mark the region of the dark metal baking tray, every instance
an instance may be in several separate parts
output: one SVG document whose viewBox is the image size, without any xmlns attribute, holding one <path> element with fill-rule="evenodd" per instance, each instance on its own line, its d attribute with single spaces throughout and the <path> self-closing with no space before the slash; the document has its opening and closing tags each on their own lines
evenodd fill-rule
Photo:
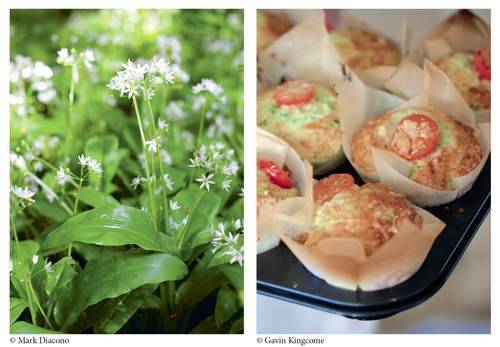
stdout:
<svg viewBox="0 0 500 347">
<path fill-rule="evenodd" d="M 355 319 L 366 320 L 381 319 L 411 308 L 430 298 L 441 288 L 448 278 L 480 226 L 483 220 L 490 210 L 491 200 L 491 167 L 489 158 L 474 185 L 465 195 L 453 202 L 440 206 L 428 208 L 429 211 L 446 223 L 446 227 L 435 241 L 427 257 L 419 270 L 408 280 L 391 288 L 369 292 L 345 290 L 331 286 L 311 274 L 288 249 L 283 243 L 277 247 L 257 257 L 257 291 L 262 294 Z M 352 173 L 359 185 L 363 183 L 350 164 L 346 163 L 334 172 Z"/>
</svg>

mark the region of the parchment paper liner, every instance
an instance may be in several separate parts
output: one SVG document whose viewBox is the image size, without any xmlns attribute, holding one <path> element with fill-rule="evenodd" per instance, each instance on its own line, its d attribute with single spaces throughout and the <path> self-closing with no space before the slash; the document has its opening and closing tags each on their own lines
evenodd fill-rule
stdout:
<svg viewBox="0 0 500 347">
<path fill-rule="evenodd" d="M 316 9 L 312 14 L 283 35 L 259 55 L 259 74 L 260 90 L 279 84 L 282 80 L 295 79 L 303 79 L 327 86 L 336 85 L 344 80 L 356 83 L 363 84 L 357 75 L 350 71 L 348 67 L 344 65 L 330 40 L 324 24 L 324 12 Z M 316 175 L 330 172 L 341 164 L 345 158 L 335 156 L 323 161 L 310 161 L 314 166 L 314 171 Z M 368 89 L 388 103 L 379 109 L 384 113 L 405 101 L 386 92 Z"/>
<path fill-rule="evenodd" d="M 264 130 L 257 128 L 257 159 L 270 160 L 281 167 L 285 166 L 290 170 L 290 174 L 296 188 L 298 189 L 300 196 L 298 197 L 281 200 L 275 203 L 262 204 L 257 213 L 257 254 L 261 253 L 273 248 L 279 244 L 279 237 L 275 234 L 275 230 L 285 227 L 289 235 L 295 237 L 309 230 L 312 224 L 313 211 L 312 168 L 308 162 L 302 160 L 296 152 L 284 141 Z"/>
<path fill-rule="evenodd" d="M 313 246 L 308 246 L 296 241 L 283 230 L 277 231 L 280 237 L 292 252 L 310 272 L 334 286 L 350 290 L 360 289 L 367 291 L 382 289 L 394 286 L 404 281 L 413 275 L 420 267 L 427 255 L 435 239 L 444 228 L 445 224 L 428 212 L 415 206 L 416 210 L 423 218 L 423 228 L 419 228 L 407 221 L 403 223 L 395 236 L 394 236 L 371 255 L 366 256 L 362 242 L 355 238 L 345 238 L 334 237 L 323 239 Z"/>
<path fill-rule="evenodd" d="M 467 104 L 448 77 L 428 60 L 424 64 L 424 90 L 404 104 L 397 107 L 399 109 L 418 107 L 431 107 L 444 112 L 466 125 L 478 129 L 481 148 L 483 158 L 477 167 L 468 174 L 453 180 L 452 184 L 456 187 L 453 191 L 440 191 L 412 181 L 407 177 L 412 164 L 389 151 L 372 148 L 375 171 L 367 172 L 352 162 L 350 144 L 354 132 L 370 120 L 381 116 L 386 112 L 381 112 L 374 105 L 386 104 L 385 100 L 374 94 L 362 83 L 344 82 L 337 86 L 339 97 L 338 109 L 343 133 L 342 141 L 345 154 L 353 166 L 363 179 L 368 182 L 380 181 L 395 191 L 402 193 L 412 202 L 421 206 L 436 206 L 452 201 L 466 193 L 475 181 L 489 155 L 491 138 L 489 123 L 476 124 L 474 113 Z"/>
<path fill-rule="evenodd" d="M 491 44 L 491 27 L 479 17 L 469 10 L 459 10 L 453 15 L 449 17 L 433 29 L 416 47 L 410 54 L 410 58 L 416 63 L 421 65 L 426 58 L 435 61 L 443 56 L 453 52 L 472 51 L 486 47 L 490 48 Z M 477 122 L 490 122 L 490 110 L 482 110 L 476 112 Z"/>
</svg>

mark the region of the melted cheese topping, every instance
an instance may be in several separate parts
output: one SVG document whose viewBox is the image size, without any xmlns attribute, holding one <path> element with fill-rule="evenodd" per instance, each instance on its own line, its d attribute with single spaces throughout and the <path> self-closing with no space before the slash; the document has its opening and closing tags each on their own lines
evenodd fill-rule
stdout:
<svg viewBox="0 0 500 347">
<path fill-rule="evenodd" d="M 485 79 L 481 79 L 473 64 L 474 53 L 459 52 L 457 53 L 451 53 L 441 58 L 435 62 L 436 66 L 442 70 L 448 76 L 472 109 L 479 110 L 490 109 L 491 103 L 491 81 Z"/>
<path fill-rule="evenodd" d="M 315 85 L 316 91 L 313 101 L 303 105 L 296 106 L 278 105 L 273 98 L 273 88 L 259 94 L 257 102 L 257 122 L 259 126 L 288 142 L 299 154 L 304 160 L 325 160 L 336 155 L 342 150 L 341 145 L 341 132 L 339 120 L 335 113 L 336 96 L 334 91 L 321 86 Z"/>
<path fill-rule="evenodd" d="M 352 158 L 353 162 L 364 170 L 370 172 L 375 170 L 371 153 L 371 146 L 378 148 L 391 151 L 391 139 L 395 128 L 401 119 L 413 113 L 423 114 L 433 119 L 439 125 L 440 133 L 439 143 L 432 153 L 421 159 L 412 161 L 413 165 L 408 177 L 417 182 L 439 190 L 453 190 L 451 182 L 454 178 L 463 176 L 471 171 L 478 165 L 482 158 L 481 149 L 479 144 L 477 131 L 466 126 L 442 112 L 432 109 L 419 108 L 394 111 L 367 123 L 353 135 L 351 146 Z"/>
<path fill-rule="evenodd" d="M 408 220 L 420 228 L 423 222 L 422 217 L 418 215 L 414 207 L 401 194 L 393 192 L 381 184 L 366 184 L 361 187 L 355 186 L 348 190 L 337 194 L 328 202 L 316 208 L 314 224 L 306 244 L 311 245 L 327 237 L 354 237 L 362 242 L 367 256 L 373 253 L 396 234 L 403 220 Z"/>
</svg>

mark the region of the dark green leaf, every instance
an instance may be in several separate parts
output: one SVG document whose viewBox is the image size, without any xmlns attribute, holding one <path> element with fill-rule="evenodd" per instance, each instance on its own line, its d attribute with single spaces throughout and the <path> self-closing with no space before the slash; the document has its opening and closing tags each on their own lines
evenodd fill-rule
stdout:
<svg viewBox="0 0 500 347">
<path fill-rule="evenodd" d="M 218 328 L 215 322 L 215 320 L 214 316 L 209 316 L 199 323 L 194 329 L 190 331 L 190 334 L 217 334 L 218 332 Z"/>
<path fill-rule="evenodd" d="M 230 331 L 228 332 L 231 334 L 233 334 L 242 333 L 244 329 L 244 318 L 242 317 L 238 319 L 232 324 Z"/>
<path fill-rule="evenodd" d="M 57 334 L 61 332 L 59 332 L 51 330 L 36 326 L 30 323 L 22 321 L 17 321 L 19 322 L 16 322 L 10 326 L 10 333 L 13 334 Z"/>
<path fill-rule="evenodd" d="M 93 324 L 95 333 L 105 333 L 112 334 L 117 332 L 135 313 L 138 309 L 142 307 L 145 301 L 146 297 L 150 297 L 159 285 L 146 285 L 113 299 L 108 299 L 99 304 L 101 306 L 98 315 L 91 315 L 95 324 Z"/>
<path fill-rule="evenodd" d="M 174 220 L 181 221 L 186 215 L 188 219 L 186 225 L 178 234 L 178 242 L 181 243 L 179 248 L 183 251 L 183 259 L 189 258 L 193 248 L 210 241 L 211 237 L 209 227 L 220 207 L 220 198 L 214 193 L 205 191 L 193 185 L 175 195 L 174 200 L 177 201 L 181 208 L 173 213 Z"/>
<path fill-rule="evenodd" d="M 187 309 L 195 307 L 199 303 L 217 288 L 225 284 L 230 283 L 224 272 L 227 265 L 220 266 L 209 268 L 208 263 L 210 260 L 210 256 L 207 251 L 204 257 L 193 269 L 186 280 L 182 283 L 177 292 L 176 300 L 177 306 L 177 312 L 181 312 Z"/>
<path fill-rule="evenodd" d="M 97 191 L 90 187 L 82 187 L 80 194 L 79 200 L 92 207 L 99 207 L 116 206 L 120 205 L 118 201 L 110 195 L 102 192 Z"/>
<path fill-rule="evenodd" d="M 69 215 L 68 212 L 63 209 L 59 204 L 41 200 L 37 200 L 37 202 L 30 207 L 34 209 L 39 213 L 44 216 L 51 219 L 56 222 L 61 222 L 67 219 Z"/>
<path fill-rule="evenodd" d="M 12 298 L 11 296 L 10 301 L 10 324 L 13 324 L 19 317 L 22 313 L 28 306 L 28 302 L 26 299 L 16 298 Z"/>
<path fill-rule="evenodd" d="M 55 305 L 54 313 L 57 323 L 63 326 L 63 330 L 69 328 L 86 308 L 108 298 L 114 298 L 146 284 L 154 284 L 183 278 L 188 272 L 186 265 L 177 258 L 168 254 L 161 254 L 157 253 L 148 255 L 124 255 L 120 257 L 110 257 L 90 261 L 85 268 L 75 279 L 73 290 Z"/>
<path fill-rule="evenodd" d="M 101 207 L 86 212 L 80 213 L 68 219 L 64 224 L 50 232 L 41 246 L 41 252 L 44 254 L 52 254 L 67 246 L 71 242 L 79 242 L 105 246 L 117 246 L 131 244 L 136 245 L 146 250 L 169 252 L 173 252 L 173 243 L 167 235 L 154 231 L 152 220 L 148 214 L 140 210 L 126 206 L 121 205 L 117 206 Z"/>
<path fill-rule="evenodd" d="M 239 307 L 237 295 L 234 290 L 226 286 L 222 286 L 219 290 L 216 303 L 215 312 L 215 318 L 218 328 L 223 324 L 235 314 L 239 309 Z"/>
<path fill-rule="evenodd" d="M 45 291 L 48 296 L 54 299 L 57 297 L 57 293 L 59 288 L 63 288 L 67 286 L 73 279 L 77 275 L 77 271 L 75 268 L 78 266 L 74 259 L 70 257 L 64 257 L 56 263 L 52 265 L 50 271 L 48 271 L 46 276 L 45 283 Z"/>
</svg>

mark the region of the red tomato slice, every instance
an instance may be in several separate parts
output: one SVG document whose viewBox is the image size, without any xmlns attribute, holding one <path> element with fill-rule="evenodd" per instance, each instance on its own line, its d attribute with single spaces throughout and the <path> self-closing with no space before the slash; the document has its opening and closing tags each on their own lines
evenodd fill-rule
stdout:
<svg viewBox="0 0 500 347">
<path fill-rule="evenodd" d="M 319 204 L 323 204 L 329 201 L 338 193 L 346 190 L 350 188 L 354 185 L 354 180 L 352 176 L 348 174 L 332 174 L 327 177 L 322 179 L 314 185 L 314 201 Z"/>
<path fill-rule="evenodd" d="M 420 114 L 411 114 L 402 119 L 397 126 L 393 134 L 390 145 L 393 151 L 401 157 L 408 160 L 418 160 L 428 155 L 435 149 L 439 142 L 439 133 L 440 133 L 438 124 L 428 116 Z"/>
<path fill-rule="evenodd" d="M 272 183 L 277 185 L 282 188 L 289 189 L 293 187 L 293 183 L 291 179 L 288 175 L 286 171 L 271 161 L 259 160 L 259 168 L 268 176 Z"/>
<path fill-rule="evenodd" d="M 479 75 L 481 79 L 491 80 L 491 61 L 490 50 L 486 48 L 478 49 L 474 55 L 473 60 L 474 66 Z"/>
<path fill-rule="evenodd" d="M 306 81 L 300 80 L 294 80 L 292 81 L 288 81 L 279 86 L 274 90 L 273 97 L 276 103 L 280 105 L 294 106 L 306 104 L 312 101 L 315 94 L 315 87 L 310 83 Z"/>
</svg>

